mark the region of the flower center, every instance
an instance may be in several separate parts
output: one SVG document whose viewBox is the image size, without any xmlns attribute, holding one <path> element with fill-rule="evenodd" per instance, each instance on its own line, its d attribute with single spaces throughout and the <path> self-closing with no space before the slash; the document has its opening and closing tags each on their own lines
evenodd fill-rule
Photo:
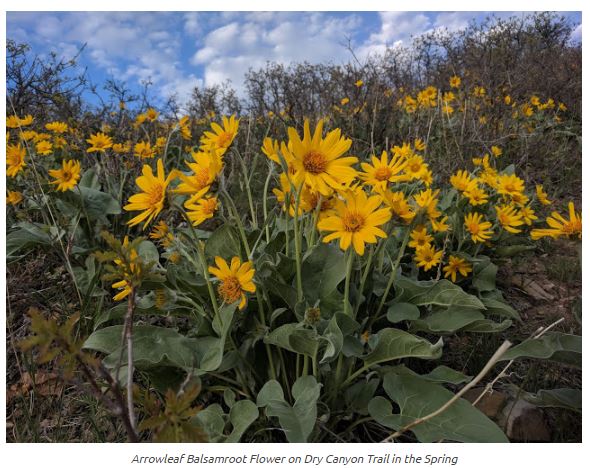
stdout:
<svg viewBox="0 0 590 468">
<path fill-rule="evenodd" d="M 313 174 L 319 174 L 325 171 L 327 165 L 327 161 L 322 153 L 314 151 L 309 151 L 303 158 L 303 165 L 305 170 Z"/>
<path fill-rule="evenodd" d="M 216 209 L 217 205 L 217 203 L 216 199 L 212 198 L 207 200 L 206 200 L 203 205 L 203 212 L 206 214 L 210 215 L 214 213 Z"/>
<path fill-rule="evenodd" d="M 349 213 L 344 214 L 343 220 L 344 228 L 347 232 L 357 232 L 363 228 L 365 223 L 365 218 L 361 215 L 357 213 Z"/>
<path fill-rule="evenodd" d="M 206 168 L 200 168 L 195 174 L 197 189 L 200 190 L 209 185 L 209 170 Z"/>
<path fill-rule="evenodd" d="M 375 172 L 375 178 L 380 181 L 385 181 L 389 179 L 391 177 L 392 173 L 391 169 L 388 167 L 379 167 Z"/>
<path fill-rule="evenodd" d="M 479 225 L 475 223 L 472 223 L 468 225 L 468 230 L 469 230 L 471 234 L 475 235 L 479 233 L 480 229 L 479 230 Z"/>
<path fill-rule="evenodd" d="M 241 296 L 242 292 L 240 284 L 238 278 L 231 276 L 224 279 L 218 288 L 218 292 L 221 297 L 226 304 L 231 304 L 237 301 Z"/>
<path fill-rule="evenodd" d="M 232 134 L 227 132 L 222 132 L 218 137 L 217 141 L 218 147 L 223 148 L 228 147 L 231 142 L 232 138 Z"/>
<path fill-rule="evenodd" d="M 148 204 L 152 206 L 156 205 L 162 202 L 163 200 L 164 191 L 162 186 L 158 184 L 153 186 L 149 192 L 148 191 L 149 199 Z"/>
<path fill-rule="evenodd" d="M 65 183 L 71 180 L 73 175 L 72 174 L 69 170 L 64 170 L 63 173 L 62 177 Z"/>
<path fill-rule="evenodd" d="M 410 170 L 410 171 L 414 173 L 419 172 L 421 168 L 421 164 L 418 162 L 413 162 L 408 166 Z"/>
</svg>

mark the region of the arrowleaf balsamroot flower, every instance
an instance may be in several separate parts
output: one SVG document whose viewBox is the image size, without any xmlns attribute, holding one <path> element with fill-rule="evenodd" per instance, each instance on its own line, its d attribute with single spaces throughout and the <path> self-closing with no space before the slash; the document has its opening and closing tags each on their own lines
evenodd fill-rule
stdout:
<svg viewBox="0 0 590 468">
<path fill-rule="evenodd" d="M 424 246 L 430 244 L 434 238 L 433 236 L 427 233 L 427 227 L 418 227 L 413 230 L 410 234 L 411 241 L 407 245 L 415 249 L 419 249 Z"/>
<path fill-rule="evenodd" d="M 143 211 L 131 220 L 126 224 L 133 226 L 145 221 L 143 229 L 160 213 L 163 208 L 166 195 L 166 190 L 171 181 L 177 177 L 177 170 L 172 170 L 166 178 L 162 160 L 158 158 L 157 163 L 157 174 L 154 175 L 152 169 L 149 165 L 144 165 L 142 171 L 142 175 L 136 179 L 136 184 L 143 191 L 133 195 L 128 199 L 129 203 L 123 207 L 127 211 Z"/>
<path fill-rule="evenodd" d="M 26 165 L 25 161 L 26 149 L 19 144 L 15 145 L 7 145 L 6 156 L 7 160 L 6 161 L 7 166 L 6 171 L 7 176 L 15 178 L 19 172 L 21 172 Z"/>
<path fill-rule="evenodd" d="M 407 200 L 404 193 L 400 191 L 396 192 L 392 192 L 388 190 L 383 191 L 378 191 L 385 205 L 390 208 L 393 218 L 399 220 L 408 225 L 415 217 L 415 213 L 412 209 Z"/>
<path fill-rule="evenodd" d="M 53 147 L 51 142 L 44 140 L 43 140 L 36 143 L 35 148 L 37 154 L 42 155 L 48 155 L 52 153 L 53 151 Z"/>
<path fill-rule="evenodd" d="M 142 159 L 149 159 L 154 157 L 156 153 L 156 148 L 152 147 L 149 141 L 141 141 L 136 143 L 134 147 L 134 155 Z"/>
<path fill-rule="evenodd" d="M 415 257 L 415 261 L 417 266 L 423 268 L 425 272 L 437 265 L 441 262 L 443 254 L 442 250 L 437 251 L 433 245 L 429 244 L 426 244 L 416 250 Z"/>
<path fill-rule="evenodd" d="M 536 192 L 537 198 L 540 203 L 544 205 L 550 205 L 552 202 L 548 199 L 548 195 L 547 194 L 544 190 L 542 185 L 536 185 Z"/>
<path fill-rule="evenodd" d="M 103 133 L 99 132 L 98 133 L 91 135 L 89 139 L 85 140 L 91 145 L 87 150 L 88 153 L 95 152 L 104 152 L 108 149 L 112 147 L 113 143 L 111 137 Z"/>
<path fill-rule="evenodd" d="M 202 198 L 197 195 L 186 201 L 184 205 L 187 210 L 187 216 L 194 226 L 198 226 L 206 220 L 212 218 L 218 206 L 218 202 L 217 197 L 204 197 Z"/>
<path fill-rule="evenodd" d="M 46 129 L 55 133 L 60 133 L 58 134 L 64 133 L 68 131 L 68 126 L 66 123 L 58 121 L 54 121 L 56 122 L 51 122 L 46 124 L 45 127 Z"/>
<path fill-rule="evenodd" d="M 447 278 L 450 276 L 452 281 L 456 282 L 457 277 L 457 273 L 459 273 L 466 278 L 471 270 L 472 272 L 472 267 L 469 262 L 462 258 L 457 256 L 449 255 L 449 262 L 447 266 L 443 267 L 443 270 L 445 274 L 444 277 Z"/>
<path fill-rule="evenodd" d="M 67 161 L 63 160 L 61 169 L 53 170 L 48 171 L 50 176 L 56 179 L 50 183 L 58 185 L 57 186 L 56 190 L 65 192 L 73 189 L 77 184 L 80 178 L 81 167 L 79 161 L 73 160 Z"/>
<path fill-rule="evenodd" d="M 365 243 L 377 243 L 377 237 L 387 238 L 387 234 L 379 227 L 391 219 L 391 212 L 389 208 L 378 208 L 381 204 L 381 197 L 377 195 L 368 198 L 364 191 L 360 190 L 356 192 L 350 191 L 343 195 L 345 200 L 337 200 L 335 204 L 335 215 L 327 216 L 318 222 L 318 230 L 323 231 L 333 231 L 323 238 L 323 242 L 329 242 L 335 239 L 340 239 L 340 249 L 347 250 L 352 244 L 357 254 L 363 255 L 365 250 Z"/>
<path fill-rule="evenodd" d="M 8 191 L 6 198 L 6 204 L 10 204 L 14 206 L 15 206 L 22 201 L 23 197 L 22 198 L 22 193 L 17 191 Z"/>
<path fill-rule="evenodd" d="M 319 121 L 312 136 L 310 131 L 309 122 L 306 118 L 304 125 L 304 134 L 302 140 L 294 128 L 288 128 L 289 142 L 292 146 L 292 154 L 288 155 L 289 151 L 287 145 L 282 145 L 282 151 L 288 154 L 284 157 L 287 161 L 292 160 L 294 169 L 293 182 L 296 187 L 300 187 L 304 183 L 313 190 L 326 196 L 330 195 L 332 189 L 338 190 L 342 189 L 342 185 L 351 183 L 358 173 L 351 166 L 359 160 L 354 156 L 341 157 L 348 151 L 353 141 L 341 136 L 341 129 L 336 129 L 328 133 L 325 138 L 322 137 L 323 121 Z"/>
<path fill-rule="evenodd" d="M 192 153 L 192 157 L 195 162 L 186 162 L 187 166 L 192 170 L 192 174 L 188 175 L 181 173 L 177 174 L 182 181 L 175 190 L 175 193 L 189 195 L 197 195 L 200 197 L 206 193 L 217 177 L 220 173 L 223 167 L 223 163 L 221 157 L 214 151 L 204 152 Z"/>
<path fill-rule="evenodd" d="M 565 218 L 559 213 L 555 211 L 551 213 L 551 216 L 546 219 L 546 221 L 550 228 L 533 229 L 531 232 L 531 238 L 536 241 L 542 237 L 551 237 L 555 239 L 559 237 L 573 237 L 577 236 L 580 240 L 582 237 L 582 220 L 581 215 L 575 211 L 574 202 L 568 202 L 569 220 Z"/>
<path fill-rule="evenodd" d="M 204 150 L 214 150 L 221 157 L 227 150 L 235 138 L 238 132 L 239 120 L 235 118 L 234 114 L 228 119 L 225 115 L 222 119 L 223 127 L 213 121 L 211 125 L 213 131 L 205 131 L 203 136 L 201 138 L 201 148 Z"/>
<path fill-rule="evenodd" d="M 255 272 L 251 261 L 242 263 L 237 256 L 233 257 L 230 266 L 222 257 L 216 256 L 215 261 L 216 267 L 210 266 L 207 270 L 216 277 L 220 282 L 218 289 L 218 294 L 225 304 L 232 304 L 240 300 L 238 307 L 241 311 L 246 305 L 247 301 L 245 292 L 253 293 L 257 290 L 253 280 Z"/>
<path fill-rule="evenodd" d="M 514 206 L 510 205 L 503 205 L 495 207 L 497 218 L 502 228 L 511 233 L 516 234 L 521 232 L 521 229 L 517 229 L 517 227 L 523 225 L 522 215 L 518 212 Z"/>
<path fill-rule="evenodd" d="M 387 151 L 383 151 L 380 159 L 375 156 L 370 157 L 372 164 L 361 162 L 361 166 L 364 172 L 360 172 L 359 178 L 372 187 L 386 189 L 388 182 L 398 182 L 408 180 L 408 176 L 400 173 L 405 167 L 407 163 L 402 156 L 394 155 L 389 162 Z"/>
<path fill-rule="evenodd" d="M 483 215 L 478 213 L 470 213 L 464 216 L 464 223 L 465 227 L 469 234 L 471 234 L 471 238 L 474 243 L 481 242 L 485 242 L 490 239 L 493 234 L 492 223 L 488 221 L 484 221 Z"/>
<path fill-rule="evenodd" d="M 460 192 L 467 192 L 472 190 L 477 187 L 477 181 L 465 170 L 458 170 L 450 179 L 451 185 Z"/>
</svg>

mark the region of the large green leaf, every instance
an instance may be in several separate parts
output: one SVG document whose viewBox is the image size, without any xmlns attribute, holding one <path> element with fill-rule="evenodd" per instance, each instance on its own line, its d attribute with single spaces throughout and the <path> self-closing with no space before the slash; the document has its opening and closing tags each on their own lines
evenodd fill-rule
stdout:
<svg viewBox="0 0 590 468">
<path fill-rule="evenodd" d="M 484 315 L 477 309 L 466 307 L 457 307 L 453 306 L 443 310 L 436 311 L 423 319 L 414 321 L 411 328 L 413 330 L 426 331 L 436 333 L 453 333 L 462 328 L 478 320 L 484 319 Z"/>
<path fill-rule="evenodd" d="M 148 368 L 157 365 L 173 365 L 185 369 L 193 368 L 197 365 L 195 350 L 198 341 L 193 338 L 188 338 L 171 329 L 167 328 L 148 325 L 136 325 L 133 329 L 133 350 L 134 364 L 140 368 L 144 367 Z M 123 326 L 118 325 L 100 329 L 92 333 L 84 344 L 84 348 L 99 351 L 109 355 L 104 361 L 108 367 L 114 367 L 118 362 L 121 346 Z"/>
<path fill-rule="evenodd" d="M 264 342 L 270 344 L 289 350 L 289 351 L 306 355 L 315 358 L 317 354 L 319 346 L 319 337 L 316 331 L 311 329 L 302 328 L 300 324 L 296 323 L 290 323 L 277 328 L 264 338 Z"/>
<path fill-rule="evenodd" d="M 447 307 L 453 306 L 460 307 L 467 307 L 475 309 L 485 309 L 485 307 L 477 297 L 467 293 L 459 286 L 445 279 L 425 281 L 415 281 L 401 276 L 396 282 L 396 290 L 401 292 L 396 299 L 399 302 L 408 302 L 420 306 L 425 306 L 430 305 L 434 306 Z"/>
<path fill-rule="evenodd" d="M 90 220 L 104 219 L 106 215 L 113 215 L 121 213 L 121 207 L 118 201 L 112 195 L 93 188 L 79 185 L 75 190 L 66 192 L 60 195 L 65 202 L 73 206 L 80 211 L 83 216 L 87 216 Z"/>
<path fill-rule="evenodd" d="M 320 396 L 321 384 L 317 382 L 313 376 L 303 376 L 296 381 L 292 388 L 292 395 L 295 401 L 293 407 L 284 400 L 280 386 L 277 381 L 270 381 L 262 388 L 257 401 L 258 406 L 266 407 L 266 412 L 269 417 L 277 417 L 288 441 L 294 443 L 307 442 L 309 436 L 312 432 L 315 426 L 317 415 L 317 402 Z"/>
<path fill-rule="evenodd" d="M 406 320 L 417 320 L 420 316 L 420 312 L 419 308 L 415 305 L 410 303 L 400 302 L 395 302 L 388 307 L 387 315 L 387 319 L 392 323 L 397 323 Z"/>
<path fill-rule="evenodd" d="M 488 261 L 484 263 L 475 267 L 474 270 L 472 282 L 474 288 L 478 290 L 479 292 L 492 291 L 496 288 L 496 277 L 498 269 L 496 265 Z"/>
<path fill-rule="evenodd" d="M 195 417 L 196 421 L 205 431 L 208 435 L 210 442 L 219 442 L 222 438 L 225 425 L 224 414 L 222 407 L 219 404 L 215 403 L 198 412 Z"/>
<path fill-rule="evenodd" d="M 508 350 L 503 356 L 501 360 L 507 360 L 527 358 L 547 359 L 581 367 L 582 359 L 582 337 L 580 336 L 554 332 L 550 332 L 536 339 L 528 339 Z"/>
<path fill-rule="evenodd" d="M 340 249 L 332 245 L 324 244 L 320 244 L 311 251 L 304 260 L 302 264 L 302 280 L 304 293 L 305 297 L 310 304 L 329 296 L 344 279 L 346 274 L 346 262 L 345 257 Z"/>
<path fill-rule="evenodd" d="M 541 390 L 536 393 L 537 394 L 525 393 L 524 398 L 528 401 L 540 407 L 556 407 L 569 409 L 581 413 L 582 407 L 582 391 L 578 389 L 566 388 L 556 388 L 558 389 L 546 390 Z"/>
<path fill-rule="evenodd" d="M 207 350 L 200 361 L 199 368 L 203 371 L 212 371 L 217 370 L 222 363 L 226 340 L 231 327 L 236 308 L 235 304 L 230 305 L 225 305 L 218 309 L 218 313 L 214 318 L 212 324 L 213 328 L 218 335 L 218 338 L 211 339 Z"/>
<path fill-rule="evenodd" d="M 249 400 L 242 400 L 237 402 L 231 407 L 230 414 L 230 422 L 232 423 L 233 427 L 232 431 L 225 441 L 225 442 L 232 443 L 239 442 L 246 429 L 259 417 L 259 412 L 256 404 Z"/>
<path fill-rule="evenodd" d="M 398 374 L 393 372 L 385 375 L 383 387 L 390 398 L 397 403 L 400 409 L 400 414 L 392 414 L 393 407 L 389 401 L 382 397 L 376 397 L 369 403 L 369 414 L 379 423 L 394 430 L 398 430 L 410 423 L 437 410 L 452 398 L 454 394 L 440 385 L 425 380 L 419 377 L 408 374 Z M 509 442 L 500 428 L 466 400 L 460 399 L 441 414 L 427 421 L 417 425 L 411 429 L 419 441 L 428 443 L 440 440 L 448 440 L 462 442 Z"/>
<path fill-rule="evenodd" d="M 401 330 L 392 328 L 387 328 L 379 331 L 377 344 L 373 351 L 367 355 L 364 359 L 366 367 L 381 363 L 403 358 L 412 357 L 423 359 L 437 359 L 441 357 L 443 344 L 442 337 L 437 343 L 432 344 L 427 340 Z"/>
<path fill-rule="evenodd" d="M 229 224 L 224 224 L 213 232 L 206 241 L 205 246 L 205 252 L 209 257 L 220 256 L 228 261 L 234 256 L 240 256 L 240 245 L 239 238 L 234 228 Z"/>
<path fill-rule="evenodd" d="M 17 258 L 17 254 L 21 253 L 34 247 L 39 245 L 48 246 L 52 244 L 53 237 L 57 232 L 48 226 L 26 222 L 21 222 L 16 225 L 17 229 L 7 234 L 6 239 L 6 259 L 11 260 Z M 65 231 L 61 231 L 59 235 L 63 235 Z"/>
<path fill-rule="evenodd" d="M 486 310 L 483 314 L 501 317 L 505 317 L 514 320 L 521 321 L 519 313 L 513 308 L 505 302 L 492 298 L 482 297 L 482 303 L 486 306 Z"/>
</svg>

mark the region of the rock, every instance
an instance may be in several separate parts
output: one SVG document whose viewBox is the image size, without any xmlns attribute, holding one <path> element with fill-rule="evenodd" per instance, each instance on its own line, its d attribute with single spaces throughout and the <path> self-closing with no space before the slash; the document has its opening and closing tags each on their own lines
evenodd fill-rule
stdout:
<svg viewBox="0 0 590 468">
<path fill-rule="evenodd" d="M 476 408 L 478 409 L 487 416 L 492 419 L 496 419 L 506 403 L 506 395 L 493 389 L 492 392 L 486 392 L 484 396 L 477 402 Z M 473 403 L 480 395 L 485 388 L 473 388 L 465 393 L 464 398 Z"/>
<path fill-rule="evenodd" d="M 500 424 L 505 430 L 507 437 L 516 442 L 550 442 L 551 436 L 543 411 L 539 408 L 522 399 L 518 399 L 505 405 L 500 416 Z"/>
</svg>

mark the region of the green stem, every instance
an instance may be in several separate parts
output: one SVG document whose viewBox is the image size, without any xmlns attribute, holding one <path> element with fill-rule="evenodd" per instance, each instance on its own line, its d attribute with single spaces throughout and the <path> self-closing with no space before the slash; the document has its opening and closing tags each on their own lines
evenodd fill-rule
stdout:
<svg viewBox="0 0 590 468">
<path fill-rule="evenodd" d="M 299 302 L 303 300 L 302 274 L 301 269 L 301 252 L 302 248 L 301 243 L 302 243 L 299 220 L 299 211 L 300 197 L 302 189 L 301 185 L 297 191 L 295 204 L 294 219 L 294 230 L 296 273 L 297 297 Z"/>
<path fill-rule="evenodd" d="M 260 321 L 262 326 L 266 329 L 266 323 L 262 298 L 258 288 L 256 291 L 256 296 L 258 304 L 258 309 Z M 275 369 L 274 362 L 271 349 L 269 344 L 265 343 L 266 352 L 268 357 L 271 375 L 272 379 L 277 380 L 276 370 Z"/>
<path fill-rule="evenodd" d="M 267 177 L 265 181 L 264 187 L 263 202 L 263 212 L 265 227 L 265 231 L 267 245 L 270 241 L 270 231 L 269 227 L 267 223 L 268 214 L 267 205 L 268 190 L 273 171 L 273 167 L 274 166 L 270 165 Z"/>
<path fill-rule="evenodd" d="M 235 154 L 236 153 L 240 162 L 241 167 L 246 187 L 247 196 L 250 210 L 252 219 L 252 226 L 256 229 L 258 224 L 256 217 L 250 185 L 250 180 L 248 176 L 247 169 L 244 160 L 236 150 Z"/>
<path fill-rule="evenodd" d="M 345 314 L 352 316 L 352 312 L 349 301 L 350 283 L 352 270 L 352 266 L 354 258 L 354 252 L 350 247 L 347 253 L 345 285 L 343 303 L 343 310 Z"/>
<path fill-rule="evenodd" d="M 357 301 L 354 313 L 355 318 L 360 307 L 363 296 L 364 287 L 371 267 L 374 253 L 374 250 L 371 246 L 369 253 L 365 269 L 361 278 L 361 282 L 360 284 L 358 301 Z"/>
<path fill-rule="evenodd" d="M 250 247 L 246 236 L 244 227 L 238 212 L 237 208 L 234 203 L 230 195 L 224 190 L 220 193 L 222 193 L 228 202 L 233 215 L 234 215 L 243 244 L 247 254 L 248 260 L 252 260 Z"/>
<path fill-rule="evenodd" d="M 397 257 L 395 262 L 392 266 L 392 269 L 388 283 L 384 292 L 377 310 L 375 316 L 378 316 L 382 309 L 387 299 L 388 294 L 394 282 L 397 272 L 398 267 L 405 252 L 410 236 L 412 229 L 412 225 L 408 226 L 404 237 Z"/>
</svg>

